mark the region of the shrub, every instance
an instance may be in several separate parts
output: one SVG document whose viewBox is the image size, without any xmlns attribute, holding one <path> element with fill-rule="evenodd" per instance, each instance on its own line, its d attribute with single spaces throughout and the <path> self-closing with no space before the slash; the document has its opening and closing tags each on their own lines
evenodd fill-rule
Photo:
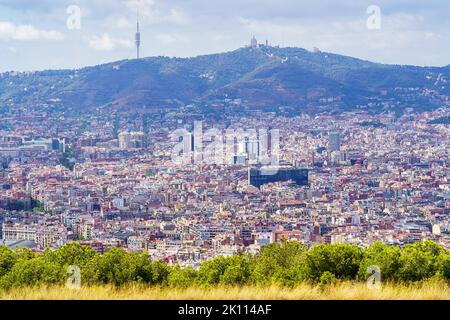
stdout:
<svg viewBox="0 0 450 320">
<path fill-rule="evenodd" d="M 333 244 L 329 245 L 323 244 L 313 246 L 306 254 L 306 271 L 310 279 L 318 281 L 324 272 L 328 272 L 332 273 L 339 279 L 354 279 L 358 272 L 363 255 L 362 249 L 354 245 L 340 243 L 338 244 Z"/>
<path fill-rule="evenodd" d="M 251 278 L 254 283 L 267 284 L 272 282 L 285 285 L 292 285 L 305 279 L 305 260 L 307 249 L 305 245 L 295 241 L 283 241 L 279 244 L 272 244 L 262 247 L 260 254 L 256 258 L 255 264 Z"/>
<path fill-rule="evenodd" d="M 319 282 L 320 286 L 325 286 L 335 284 L 337 280 L 334 274 L 330 272 L 326 271 L 320 277 Z"/>
<path fill-rule="evenodd" d="M 251 274 L 251 264 L 248 257 L 242 254 L 239 254 L 228 258 L 228 265 L 223 273 L 220 278 L 220 282 L 227 285 L 241 285 L 245 284 L 249 281 Z"/>
<path fill-rule="evenodd" d="M 159 261 L 155 261 L 151 263 L 151 279 L 150 283 L 153 284 L 163 285 L 167 285 L 167 281 L 170 273 L 170 271 L 169 267 L 165 264 Z"/>
<path fill-rule="evenodd" d="M 170 287 L 175 287 L 186 288 L 190 286 L 191 286 L 197 282 L 197 271 L 192 268 L 193 267 L 182 268 L 178 266 L 171 268 L 168 278 L 167 282 Z"/>
<path fill-rule="evenodd" d="M 8 289 L 14 287 L 64 283 L 68 276 L 67 265 L 78 265 L 81 270 L 81 279 L 83 284 L 112 284 L 118 286 L 135 283 L 176 287 L 187 287 L 193 285 L 212 286 L 220 284 L 228 285 L 267 284 L 273 283 L 288 286 L 294 286 L 302 282 L 311 280 L 323 286 L 341 279 L 346 280 L 354 279 L 358 275 L 363 279 L 368 279 L 367 268 L 372 265 L 379 266 L 383 280 L 408 282 L 439 278 L 450 279 L 450 252 L 430 240 L 407 245 L 402 249 L 396 246 L 389 247 L 379 242 L 375 242 L 364 250 L 355 245 L 345 244 L 323 244 L 315 245 L 308 250 L 306 246 L 296 241 L 282 241 L 281 243 L 271 244 L 263 247 L 258 255 L 239 254 L 228 257 L 220 256 L 202 263 L 198 271 L 191 268 L 170 267 L 159 261 L 151 262 L 148 255 L 144 253 L 130 253 L 121 248 L 113 248 L 102 255 L 98 254 L 92 249 L 76 243 L 69 243 L 54 251 L 46 249 L 43 254 L 38 254 L 26 248 L 21 248 L 14 251 L 0 245 L 0 287 Z"/>
<path fill-rule="evenodd" d="M 18 261 L 21 260 L 30 260 L 37 257 L 39 255 L 30 249 L 25 247 L 20 247 L 15 250 L 17 254 Z"/>
<path fill-rule="evenodd" d="M 63 268 L 56 264 L 45 260 L 43 257 L 32 258 L 34 259 L 25 260 L 25 259 L 18 261 L 6 275 L 1 278 L 0 283 L 0 287 L 6 289 L 17 287 L 30 287 L 39 285 L 58 284 L 62 283 L 66 280 L 66 275 Z"/>
<path fill-rule="evenodd" d="M 220 256 L 213 259 L 205 261 L 199 268 L 198 276 L 198 280 L 201 285 L 206 285 L 206 286 L 218 284 L 220 281 L 222 276 L 229 265 L 230 261 L 227 257 Z"/>
<path fill-rule="evenodd" d="M 438 258 L 438 273 L 444 277 L 448 280 L 450 280 L 450 254 L 447 250 L 447 252 L 443 253 L 442 252 Z"/>
<path fill-rule="evenodd" d="M 438 257 L 445 252 L 443 248 L 431 241 L 424 241 L 406 245 L 404 249 L 401 251 L 400 260 L 400 268 L 398 271 L 397 279 L 405 281 L 417 281 L 432 277 L 437 273 L 439 265 L 438 264 Z"/>
<path fill-rule="evenodd" d="M 85 266 L 88 262 L 99 254 L 89 246 L 83 246 L 77 242 L 72 242 L 63 245 L 63 246 L 56 250 L 46 254 L 47 259 L 60 265 L 66 267 L 70 265 L 76 265 L 81 268 Z"/>
<path fill-rule="evenodd" d="M 135 253 L 128 253 L 124 250 L 120 248 L 113 248 L 101 256 L 94 255 L 92 259 L 87 263 L 84 269 L 82 269 L 82 279 L 88 283 L 113 284 L 117 286 L 135 282 L 140 283 L 153 283 L 155 275 L 153 274 L 152 265 L 147 255 Z"/>
<path fill-rule="evenodd" d="M 0 246 L 0 277 L 1 277 L 9 272 L 17 261 L 18 257 L 17 253 L 12 250 L 7 248 L 4 246 Z"/>
<path fill-rule="evenodd" d="M 400 267 L 400 257 L 401 251 L 399 247 L 395 246 L 389 247 L 378 241 L 370 246 L 364 249 L 363 258 L 361 262 L 358 274 L 362 279 L 366 279 L 371 275 L 367 273 L 367 267 L 374 265 L 379 267 L 381 273 L 382 279 L 387 280 L 395 280 L 397 276 L 397 273 Z"/>
</svg>

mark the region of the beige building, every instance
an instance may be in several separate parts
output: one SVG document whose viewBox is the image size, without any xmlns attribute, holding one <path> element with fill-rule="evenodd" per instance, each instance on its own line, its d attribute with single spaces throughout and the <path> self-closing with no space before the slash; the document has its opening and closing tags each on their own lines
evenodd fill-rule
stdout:
<svg viewBox="0 0 450 320">
<path fill-rule="evenodd" d="M 119 149 L 120 149 L 124 150 L 134 148 L 143 148 L 145 143 L 145 134 L 142 132 L 122 132 L 118 134 Z"/>
<path fill-rule="evenodd" d="M 46 226 L 42 225 L 14 224 L 8 223 L 4 223 L 3 226 L 2 236 L 4 241 L 15 241 L 26 240 L 34 242 L 41 248 L 51 247 L 61 245 L 67 241 L 67 232 L 64 226 L 59 224 Z"/>
</svg>

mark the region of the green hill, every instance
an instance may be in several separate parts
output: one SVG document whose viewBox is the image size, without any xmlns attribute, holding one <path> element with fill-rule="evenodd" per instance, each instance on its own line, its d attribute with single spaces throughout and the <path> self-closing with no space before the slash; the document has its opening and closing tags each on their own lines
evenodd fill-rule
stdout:
<svg viewBox="0 0 450 320">
<path fill-rule="evenodd" d="M 381 106 L 388 104 L 397 111 L 410 106 L 420 111 L 439 108 L 450 94 L 448 83 L 450 67 L 422 67 L 379 64 L 325 52 L 312 52 L 299 48 L 262 47 L 256 48 L 243 48 L 230 52 L 186 58 L 151 57 L 138 60 L 125 60 L 78 70 L 45 71 L 24 73 L 8 72 L 0 75 L 0 106 L 31 106 L 41 104 L 66 108 L 71 107 L 83 110 L 107 105 L 123 109 L 136 107 L 169 108 L 190 104 L 203 106 L 218 105 L 231 109 L 237 103 L 229 104 L 239 98 L 240 105 L 253 109 L 275 109 L 279 107 L 289 107 L 295 110 L 313 110 L 322 108 L 336 110 L 354 109 L 359 105 L 375 104 L 375 112 L 383 111 Z"/>
</svg>

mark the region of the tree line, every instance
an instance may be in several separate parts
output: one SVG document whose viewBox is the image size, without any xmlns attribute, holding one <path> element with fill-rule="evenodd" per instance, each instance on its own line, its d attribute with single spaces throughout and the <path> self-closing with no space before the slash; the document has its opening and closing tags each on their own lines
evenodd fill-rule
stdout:
<svg viewBox="0 0 450 320">
<path fill-rule="evenodd" d="M 197 269 L 190 267 L 182 268 L 176 264 L 172 266 L 159 261 L 152 261 L 146 253 L 128 252 L 121 248 L 115 247 L 100 255 L 90 247 L 81 245 L 76 242 L 66 244 L 54 251 L 47 249 L 42 253 L 36 253 L 26 248 L 12 250 L 0 245 L 0 289 L 6 289 L 44 285 L 63 285 L 75 275 L 68 273 L 69 266 L 75 266 L 79 271 L 81 285 L 93 285 L 110 284 L 117 286 L 132 284 L 143 284 L 174 287 L 229 285 L 271 285 L 294 286 L 303 282 L 318 283 L 328 283 L 340 280 L 354 280 L 365 281 L 371 274 L 367 271 L 368 267 L 375 266 L 379 269 L 382 281 L 395 282 L 412 282 L 435 278 L 450 280 L 450 251 L 431 241 L 418 242 L 401 248 L 397 246 L 387 246 L 378 241 L 363 249 L 353 244 L 317 244 L 310 248 L 296 241 L 284 241 L 263 246 L 259 254 L 249 254 L 241 253 L 231 256 L 220 256 L 206 261 Z"/>
</svg>

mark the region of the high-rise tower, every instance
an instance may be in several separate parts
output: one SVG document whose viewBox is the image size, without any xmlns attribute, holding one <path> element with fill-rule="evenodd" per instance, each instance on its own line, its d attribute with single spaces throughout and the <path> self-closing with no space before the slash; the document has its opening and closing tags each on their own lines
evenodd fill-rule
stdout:
<svg viewBox="0 0 450 320">
<path fill-rule="evenodd" d="M 339 151 L 341 146 L 341 139 L 340 132 L 338 131 L 334 131 L 329 133 L 329 151 Z"/>
<path fill-rule="evenodd" d="M 137 53 L 137 59 L 139 59 L 140 55 L 140 50 L 141 40 L 139 26 L 139 17 L 137 17 L 137 30 L 135 36 L 135 41 Z"/>
</svg>

